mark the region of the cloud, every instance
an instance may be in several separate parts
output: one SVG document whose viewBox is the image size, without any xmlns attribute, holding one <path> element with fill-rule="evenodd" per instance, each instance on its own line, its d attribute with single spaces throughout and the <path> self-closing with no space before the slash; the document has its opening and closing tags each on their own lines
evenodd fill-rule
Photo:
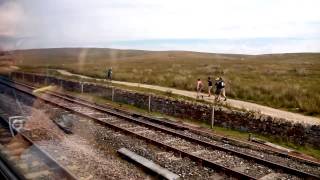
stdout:
<svg viewBox="0 0 320 180">
<path fill-rule="evenodd" d="M 183 50 L 203 52 L 210 52 L 245 54 L 258 54 L 275 53 L 298 52 L 320 52 L 320 45 L 319 47 L 320 38 L 316 39 L 312 38 L 245 38 L 241 39 L 178 39 L 145 40 L 129 41 L 123 41 L 115 42 L 110 46 L 114 48 L 127 49 L 138 49 L 161 50 Z"/>
<path fill-rule="evenodd" d="M 20 0 L 13 3 L 16 8 L 8 8 L 17 16 L 23 14 L 24 18 L 13 22 L 20 22 L 19 29 L 9 28 L 21 37 L 32 37 L 19 44 L 18 48 L 32 48 L 78 46 L 90 46 L 107 47 L 115 41 L 126 41 L 164 39 L 229 39 L 294 38 L 314 38 L 318 40 L 320 36 L 320 14 L 318 10 L 320 0 L 261 0 L 257 1 L 247 0 L 240 1 L 236 0 L 160 0 L 155 1 L 145 0 L 72 0 L 57 0 L 53 1 L 33 0 Z M 227 49 L 244 49 L 248 46 L 237 43 L 238 48 L 223 46 Z M 312 43 L 312 49 L 317 49 L 318 45 Z M 177 48 L 183 48 L 182 45 L 172 44 Z M 288 43 L 288 51 L 292 49 Z M 160 50 L 163 44 L 158 44 Z"/>
</svg>

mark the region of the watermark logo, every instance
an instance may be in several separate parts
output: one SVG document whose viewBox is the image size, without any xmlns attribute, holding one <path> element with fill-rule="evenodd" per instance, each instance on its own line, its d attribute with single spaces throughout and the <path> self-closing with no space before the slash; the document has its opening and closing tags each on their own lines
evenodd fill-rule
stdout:
<svg viewBox="0 0 320 180">
<path fill-rule="evenodd" d="M 10 117 L 9 118 L 9 126 L 12 137 L 13 136 L 15 135 L 14 132 L 14 130 L 18 132 L 19 132 L 23 129 L 28 118 L 24 116 L 12 116 Z"/>
</svg>

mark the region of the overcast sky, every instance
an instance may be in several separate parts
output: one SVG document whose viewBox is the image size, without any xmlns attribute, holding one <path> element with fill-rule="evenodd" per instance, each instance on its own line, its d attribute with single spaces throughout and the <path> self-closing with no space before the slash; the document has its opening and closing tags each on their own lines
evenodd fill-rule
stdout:
<svg viewBox="0 0 320 180">
<path fill-rule="evenodd" d="M 103 47 L 137 49 L 164 50 L 189 50 L 209 52 L 258 54 L 265 53 L 300 52 L 320 52 L 320 0 L 314 0 L 178 0 L 0 0 L 0 47 L 8 49 L 52 48 L 59 47 Z"/>
</svg>

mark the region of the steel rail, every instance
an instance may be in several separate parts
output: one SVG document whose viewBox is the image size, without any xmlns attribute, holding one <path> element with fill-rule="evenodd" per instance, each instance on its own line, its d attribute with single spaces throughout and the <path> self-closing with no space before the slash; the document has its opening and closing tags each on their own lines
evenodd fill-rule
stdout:
<svg viewBox="0 0 320 180">
<path fill-rule="evenodd" d="M 253 160 L 269 167 L 280 169 L 284 170 L 284 171 L 301 177 L 308 178 L 316 179 L 320 178 L 319 176 L 305 172 L 289 167 L 267 160 L 240 152 L 223 147 L 204 141 L 176 132 L 172 130 L 157 126 L 151 123 L 143 121 L 137 118 L 123 114 L 123 113 L 118 112 L 91 104 L 88 102 L 81 102 L 78 100 L 72 99 L 69 97 L 65 97 L 61 95 L 50 93 L 46 93 L 55 96 L 73 103 L 81 104 L 81 105 L 97 110 L 101 112 L 107 113 L 117 117 L 126 119 L 144 126 L 150 127 L 154 129 L 160 130 L 166 133 L 183 138 L 196 143 L 209 147 L 227 152 L 246 159 Z M 90 118 L 108 124 L 107 122 L 104 122 L 90 115 L 86 115 L 80 112 L 74 111 L 73 109 L 59 105 L 62 108 Z M 48 102 L 58 105 L 57 103 L 50 102 L 50 100 L 41 98 Z M 27 87 L 32 89 L 32 86 Z M 26 92 L 29 94 L 31 92 Z M 110 124 L 108 125 L 115 126 Z M 141 135 L 135 134 L 139 136 Z M 36 95 L 31 94 L 34 96 Z M 133 133 L 135 132 L 130 132 Z M 157 144 L 160 142 L 156 143 Z"/>
<path fill-rule="evenodd" d="M 123 113 L 128 114 L 133 117 L 139 118 L 141 117 L 147 120 L 155 123 L 160 124 L 177 129 L 183 130 L 187 130 L 194 133 L 202 135 L 208 135 L 212 137 L 221 141 L 222 140 L 231 142 L 235 142 L 238 144 L 242 144 L 246 146 L 262 147 L 255 144 L 254 145 L 246 142 L 231 138 L 218 135 L 213 135 L 206 132 L 175 123 L 174 122 L 166 121 L 151 117 L 143 115 L 136 113 L 129 112 L 122 109 L 116 108 L 115 107 L 98 104 L 87 100 L 64 93 L 54 92 L 56 91 L 47 90 L 48 93 L 54 96 L 58 95 L 66 97 L 84 102 L 90 104 L 99 108 L 109 109 L 113 109 L 115 111 Z M 312 160 L 303 158 L 298 156 L 291 155 L 285 152 L 277 151 L 273 149 L 268 148 L 268 151 L 270 151 L 278 156 L 292 159 L 305 163 L 309 165 L 313 165 L 320 166 L 320 163 Z M 23 86 L 27 87 L 31 89 L 36 89 L 33 86 L 23 83 L 11 80 L 12 79 L 5 78 L 5 80 Z"/>
<path fill-rule="evenodd" d="M 167 145 L 161 142 L 156 141 L 152 139 L 138 134 L 134 132 L 129 130 L 112 124 L 104 121 L 102 121 L 95 117 L 90 115 L 75 111 L 73 109 L 51 101 L 43 97 L 38 96 L 27 91 L 0 81 L 0 83 L 4 84 L 9 87 L 14 88 L 19 91 L 40 99 L 48 103 L 69 111 L 82 116 L 93 120 L 102 125 L 104 125 L 114 129 L 130 135 L 160 147 L 176 153 L 181 155 L 183 157 L 187 157 L 191 159 L 208 167 L 214 168 L 214 169 L 222 171 L 226 174 L 234 177 L 240 179 L 257 179 L 257 178 L 232 169 L 221 165 L 217 163 L 213 162 L 197 156 Z"/>
<path fill-rule="evenodd" d="M 49 170 L 62 177 L 69 180 L 75 180 L 77 179 L 75 175 L 72 174 L 72 173 L 59 163 L 51 156 L 45 151 L 41 149 L 41 148 L 22 132 L 17 132 L 15 129 L 14 131 L 15 133 L 20 134 L 23 139 L 31 145 L 29 146 L 33 146 L 34 150 L 36 151 L 38 155 L 41 159 L 45 159 L 44 162 L 49 168 Z M 15 174 L 17 174 L 19 179 L 25 179 L 21 173 L 20 173 L 13 167 L 12 166 L 8 160 L 7 164 L 14 170 L 15 170 Z M 0 121 L 5 123 L 8 127 L 9 125 L 9 124 L 7 120 L 6 120 L 2 117 L 0 117 Z"/>
</svg>

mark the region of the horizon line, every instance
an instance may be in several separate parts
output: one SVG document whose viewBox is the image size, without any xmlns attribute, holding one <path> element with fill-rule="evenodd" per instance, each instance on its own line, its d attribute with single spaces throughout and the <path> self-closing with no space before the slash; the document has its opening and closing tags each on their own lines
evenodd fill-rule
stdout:
<svg viewBox="0 0 320 180">
<path fill-rule="evenodd" d="M 11 50 L 3 50 L 3 52 L 21 51 L 40 50 L 60 49 L 104 49 L 117 50 L 121 50 L 126 51 L 124 50 L 131 51 L 140 51 L 159 52 L 191 52 L 198 53 L 215 54 L 234 55 L 242 55 L 251 56 L 268 55 L 272 55 L 291 54 L 320 54 L 320 50 L 319 52 L 312 51 L 308 52 L 309 51 L 293 52 L 273 53 L 265 53 L 257 54 L 251 53 L 253 54 L 232 53 L 226 53 L 202 51 L 182 50 L 159 50 L 141 49 L 121 48 L 100 47 L 96 47 L 92 46 L 84 47 L 76 46 L 74 47 L 71 46 L 67 47 L 54 47 L 34 48 L 19 48 Z"/>
</svg>

